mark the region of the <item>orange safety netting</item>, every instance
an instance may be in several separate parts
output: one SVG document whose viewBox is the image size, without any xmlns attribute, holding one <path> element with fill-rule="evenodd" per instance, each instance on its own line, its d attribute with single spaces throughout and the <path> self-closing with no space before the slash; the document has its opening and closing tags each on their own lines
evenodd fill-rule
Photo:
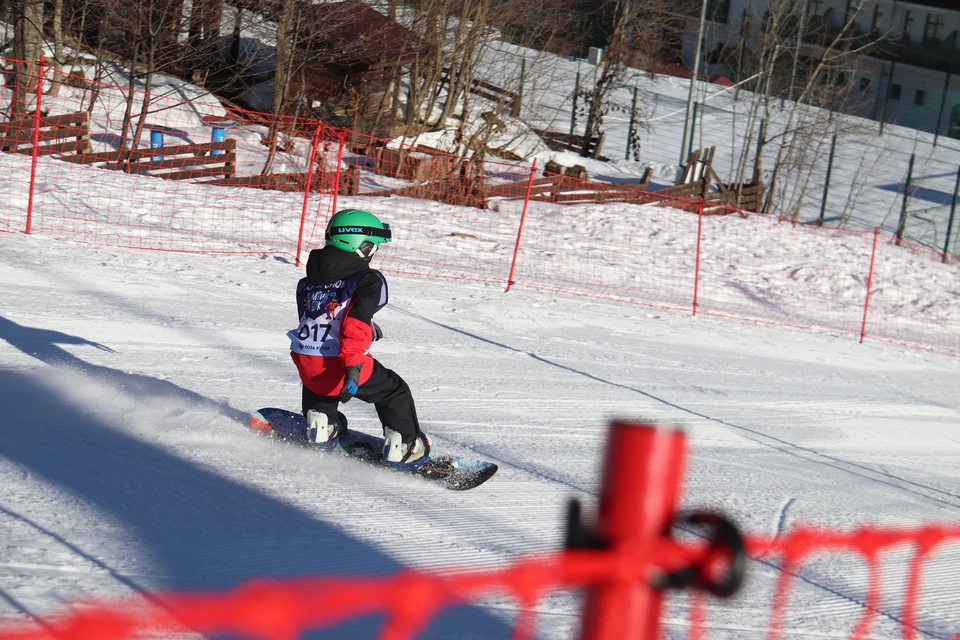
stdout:
<svg viewBox="0 0 960 640">
<path fill-rule="evenodd" d="M 224 634 L 271 640 L 293 640 L 308 630 L 375 613 L 386 615 L 379 637 L 383 640 L 401 640 L 415 637 L 442 609 L 497 594 L 511 594 L 524 609 L 515 626 L 515 639 L 532 637 L 536 618 L 529 610 L 540 598 L 558 590 L 584 588 L 600 584 L 639 581 L 704 561 L 707 551 L 706 543 L 680 543 L 671 539 L 658 539 L 642 545 L 633 543 L 602 551 L 573 551 L 522 558 L 506 569 L 465 573 L 433 574 L 407 570 L 384 578 L 325 577 L 284 580 L 255 580 L 223 593 L 148 593 L 149 604 L 115 603 L 84 603 L 62 617 L 28 624 L 0 626 L 0 640 L 82 639 L 123 640 L 144 633 L 185 629 L 207 634 Z M 780 559 L 780 572 L 768 626 L 770 640 L 783 638 L 785 611 L 793 578 L 802 563 L 816 554 L 843 552 L 860 555 L 870 566 L 870 585 L 861 617 L 850 637 L 855 640 L 869 637 L 875 618 L 881 613 L 880 602 L 884 590 L 878 567 L 880 553 L 905 544 L 914 547 L 909 578 L 901 603 L 902 638 L 910 640 L 918 636 L 918 603 L 925 562 L 941 543 L 960 540 L 960 526 L 929 525 L 917 528 L 884 528 L 869 526 L 846 532 L 800 527 L 778 537 L 747 536 L 747 549 L 752 559 Z M 691 638 L 702 638 L 710 628 L 703 597 L 695 597 L 691 614 Z"/>
<path fill-rule="evenodd" d="M 41 77 L 17 74 L 21 87 L 7 85 L 0 97 L 0 232 L 28 232 L 93 244 L 204 254 L 259 253 L 290 255 L 296 263 L 322 242 L 326 219 L 339 207 L 367 209 L 394 225 L 396 241 L 377 260 L 385 271 L 513 285 L 877 340 L 960 356 L 960 318 L 953 312 L 960 264 L 955 257 L 884 234 L 803 225 L 722 205 L 547 172 L 539 165 L 473 156 L 461 141 L 432 139 L 431 144 L 457 149 L 461 156 L 429 146 L 416 137 L 387 140 L 324 124 L 319 120 L 251 112 L 229 107 L 189 85 L 146 91 L 65 74 L 45 65 L 29 64 Z M 60 86 L 56 96 L 45 94 L 55 82 Z"/>
</svg>

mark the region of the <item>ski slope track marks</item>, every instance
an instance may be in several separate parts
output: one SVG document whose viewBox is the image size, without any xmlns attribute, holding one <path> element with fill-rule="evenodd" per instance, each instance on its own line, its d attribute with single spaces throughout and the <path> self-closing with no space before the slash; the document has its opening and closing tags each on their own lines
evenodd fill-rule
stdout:
<svg viewBox="0 0 960 640">
<path fill-rule="evenodd" d="M 520 289 L 505 294 L 501 286 L 388 274 L 393 303 L 377 316 L 386 337 L 374 347 L 375 356 L 410 382 L 423 426 L 439 450 L 496 461 L 501 470 L 490 482 L 472 492 L 456 493 L 298 448 L 277 447 L 243 428 L 248 412 L 264 405 L 298 409 L 300 389 L 284 333 L 297 321 L 293 291 L 301 271 L 271 256 L 207 256 L 142 252 L 5 234 L 0 241 L 0 480 L 0 614 L 23 618 L 53 614 L 75 598 L 127 596 L 155 589 L 218 589 L 258 576 L 386 574 L 405 566 L 433 569 L 497 567 L 520 554 L 556 550 L 562 543 L 566 500 L 577 496 L 591 509 L 596 502 L 607 422 L 613 418 L 637 418 L 684 427 L 692 443 L 682 507 L 717 509 L 732 516 L 746 532 L 777 533 L 803 522 L 846 529 L 865 523 L 904 525 L 960 519 L 960 393 L 960 360 L 878 343 L 860 345 L 846 338 Z M 863 559 L 839 554 L 818 557 L 798 568 L 785 620 L 788 635 L 799 637 L 848 636 L 862 614 L 869 582 Z M 751 563 L 747 585 L 737 598 L 708 605 L 710 637 L 764 638 L 779 568 L 762 559 Z M 924 638 L 945 638 L 960 631 L 958 545 L 948 545 L 931 558 L 925 571 L 918 626 Z M 422 637 L 507 638 L 518 607 L 507 599 L 495 598 L 441 615 Z M 898 638 L 910 556 L 906 548 L 883 555 L 884 598 L 872 638 Z M 557 594 L 538 603 L 540 638 L 567 638 L 578 628 L 580 600 L 576 594 Z M 690 623 L 687 598 L 670 596 L 666 620 L 669 637 L 685 637 Z M 378 431 L 373 407 L 353 401 L 344 407 L 353 428 Z M 318 637 L 372 636 L 379 620 L 362 619 L 319 633 Z"/>
</svg>

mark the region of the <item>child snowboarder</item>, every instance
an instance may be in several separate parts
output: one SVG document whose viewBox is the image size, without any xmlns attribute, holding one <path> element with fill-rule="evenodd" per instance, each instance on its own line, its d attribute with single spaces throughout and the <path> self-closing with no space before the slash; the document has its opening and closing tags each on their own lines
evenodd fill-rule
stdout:
<svg viewBox="0 0 960 640">
<path fill-rule="evenodd" d="M 413 398 L 409 386 L 401 377 L 373 358 L 369 351 L 372 342 L 383 335 L 371 318 L 388 302 L 386 278 L 378 271 L 370 268 L 369 263 L 381 244 L 392 241 L 390 227 L 368 211 L 348 209 L 333 214 L 326 228 L 324 247 L 310 252 L 306 267 L 306 277 L 299 281 L 296 293 L 300 320 L 298 327 L 287 334 L 291 339 L 291 355 L 303 383 L 302 398 L 308 441 L 320 443 L 336 440 L 344 431 L 338 423 L 338 405 L 354 397 L 374 405 L 383 428 L 385 442 L 382 457 L 385 462 L 410 464 L 429 455 L 430 441 L 420 430 Z"/>
</svg>

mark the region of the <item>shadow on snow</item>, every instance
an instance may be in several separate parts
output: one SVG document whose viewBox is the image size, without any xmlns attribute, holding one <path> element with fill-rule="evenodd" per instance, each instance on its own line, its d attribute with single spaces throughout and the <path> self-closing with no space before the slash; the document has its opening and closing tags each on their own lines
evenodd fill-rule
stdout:
<svg viewBox="0 0 960 640">
<path fill-rule="evenodd" d="M 265 576 L 390 574 L 402 568 L 395 560 L 331 526 L 273 498 L 121 432 L 77 408 L 35 376 L 0 368 L 0 402 L 6 408 L 0 424 L 0 456 L 63 488 L 85 503 L 118 521 L 136 537 L 162 577 L 158 579 L 165 589 L 223 589 L 248 579 Z M 57 345 L 84 345 L 110 352 L 108 347 L 65 333 L 23 326 L 0 317 L 0 339 L 50 366 L 75 368 L 136 397 L 173 398 L 215 408 L 229 418 L 246 420 L 246 414 L 166 381 L 89 364 Z M 459 607 L 437 617 L 425 637 L 509 637 L 508 625 L 474 607 Z M 121 583 L 138 590 L 135 579 L 114 571 L 92 550 L 84 550 L 57 531 L 38 522 L 43 514 L 23 513 L 0 506 L 0 517 L 14 518 L 102 568 Z M 369 617 L 315 633 L 311 637 L 373 637 L 382 619 Z"/>
</svg>

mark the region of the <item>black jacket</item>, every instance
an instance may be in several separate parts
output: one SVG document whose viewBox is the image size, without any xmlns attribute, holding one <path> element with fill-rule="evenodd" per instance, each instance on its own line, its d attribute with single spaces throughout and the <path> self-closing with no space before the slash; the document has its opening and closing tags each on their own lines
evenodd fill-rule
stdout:
<svg viewBox="0 0 960 640">
<path fill-rule="evenodd" d="M 353 293 L 353 304 L 347 316 L 369 324 L 380 302 L 383 280 L 370 270 L 369 263 L 355 254 L 330 246 L 310 251 L 306 266 L 306 277 L 300 280 L 297 288 L 298 320 L 302 318 L 305 310 L 305 302 L 302 293 L 307 284 L 320 285 L 331 284 L 339 280 L 345 279 L 359 272 L 368 271 L 373 277 L 366 275 L 360 277 Z"/>
</svg>

